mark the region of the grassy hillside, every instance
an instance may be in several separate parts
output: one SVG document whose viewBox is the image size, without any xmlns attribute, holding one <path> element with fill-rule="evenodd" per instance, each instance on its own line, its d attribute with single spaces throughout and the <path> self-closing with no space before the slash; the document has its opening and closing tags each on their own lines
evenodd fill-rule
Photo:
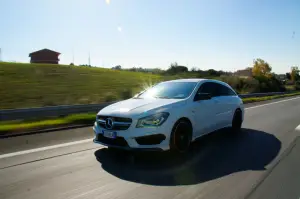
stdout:
<svg viewBox="0 0 300 199">
<path fill-rule="evenodd" d="M 110 101 L 127 96 L 129 91 L 138 92 L 143 86 L 163 80 L 161 76 L 143 73 L 109 70 L 111 69 L 83 67 L 63 65 L 33 64 L 9 63 L 2 62 L 0 65 L 0 109 L 49 106 L 56 105 L 73 104 L 100 103 L 106 101 Z"/>
<path fill-rule="evenodd" d="M 0 109 L 49 106 L 71 104 L 83 104 L 98 103 L 128 98 L 133 94 L 159 81 L 182 78 L 206 78 L 196 72 L 189 72 L 181 73 L 176 75 L 168 76 L 166 74 L 156 75 L 145 73 L 115 70 L 100 68 L 93 68 L 80 66 L 35 64 L 11 63 L 0 62 Z M 242 78 L 230 76 L 224 76 L 222 77 L 205 77 L 218 79 L 227 83 L 240 93 L 257 92 L 268 92 L 283 91 L 286 89 L 276 79 L 256 78 Z"/>
</svg>

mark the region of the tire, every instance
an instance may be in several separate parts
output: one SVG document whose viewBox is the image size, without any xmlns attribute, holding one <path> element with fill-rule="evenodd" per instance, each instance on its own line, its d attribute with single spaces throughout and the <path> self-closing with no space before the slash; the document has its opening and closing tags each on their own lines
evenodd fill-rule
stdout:
<svg viewBox="0 0 300 199">
<path fill-rule="evenodd" d="M 237 109 L 234 114 L 234 116 L 232 122 L 232 131 L 235 133 L 239 133 L 241 131 L 242 123 L 242 114 L 241 110 Z"/>
<path fill-rule="evenodd" d="M 170 150 L 173 152 L 181 154 L 185 154 L 189 149 L 191 143 L 192 137 L 192 128 L 191 124 L 187 122 L 182 120 L 182 121 L 177 122 L 174 126 L 172 130 L 170 142 Z"/>
</svg>

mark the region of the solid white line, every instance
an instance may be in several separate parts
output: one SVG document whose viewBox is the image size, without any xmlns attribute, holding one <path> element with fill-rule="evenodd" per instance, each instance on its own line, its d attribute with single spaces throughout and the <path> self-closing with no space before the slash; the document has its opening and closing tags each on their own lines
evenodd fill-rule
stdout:
<svg viewBox="0 0 300 199">
<path fill-rule="evenodd" d="M 298 99 L 300 99 L 300 97 L 296 97 L 294 98 L 293 98 L 285 100 L 281 100 L 279 101 L 266 104 L 264 104 L 256 106 L 245 108 L 245 110 L 256 108 L 265 106 L 279 103 L 293 100 Z"/>
<path fill-rule="evenodd" d="M 296 128 L 295 130 L 300 131 L 300 123 Z"/>
<path fill-rule="evenodd" d="M 55 145 L 44 147 L 27 150 L 11 153 L 0 155 L 0 159 L 17 156 L 19 155 L 23 155 L 31 153 L 43 151 L 53 149 L 79 144 L 85 143 L 92 142 L 92 139 L 86 139 L 84 140 L 83 140 L 71 142 Z M 288 100 L 283 100 L 266 104 L 256 106 L 252 107 L 245 108 L 246 110 L 256 108 L 265 106 L 279 103 L 293 100 L 298 99 L 300 98 L 300 97 L 295 97 L 297 98 L 286 99 Z M 295 129 L 299 129 L 300 131 L 300 125 Z"/>
<path fill-rule="evenodd" d="M 83 140 L 71 142 L 55 145 L 44 147 L 38 148 L 27 150 L 11 153 L 0 155 L 0 159 L 16 156 L 21 155 L 37 152 L 53 149 L 69 146 L 90 142 L 92 142 L 92 139 L 87 139 Z"/>
</svg>

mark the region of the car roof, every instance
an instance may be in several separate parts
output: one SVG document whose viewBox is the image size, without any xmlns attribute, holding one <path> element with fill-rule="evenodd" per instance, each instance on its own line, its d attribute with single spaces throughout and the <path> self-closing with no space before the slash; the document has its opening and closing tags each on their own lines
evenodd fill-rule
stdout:
<svg viewBox="0 0 300 199">
<path fill-rule="evenodd" d="M 231 88 L 231 86 L 225 82 L 219 80 L 213 79 L 196 78 L 188 78 L 186 79 L 180 79 L 165 81 L 163 82 L 194 82 L 198 83 L 203 82 L 211 82 L 218 83 Z"/>
<path fill-rule="evenodd" d="M 207 79 L 195 78 L 190 78 L 186 79 L 180 79 L 165 81 L 166 82 L 197 82 L 197 83 L 201 81 L 205 80 Z"/>
<path fill-rule="evenodd" d="M 224 82 L 219 80 L 213 79 L 196 78 L 195 78 L 189 78 L 185 79 L 180 79 L 165 81 L 166 82 L 198 82 L 196 83 L 204 81 L 207 82 L 213 82 L 227 85 L 228 84 Z"/>
</svg>

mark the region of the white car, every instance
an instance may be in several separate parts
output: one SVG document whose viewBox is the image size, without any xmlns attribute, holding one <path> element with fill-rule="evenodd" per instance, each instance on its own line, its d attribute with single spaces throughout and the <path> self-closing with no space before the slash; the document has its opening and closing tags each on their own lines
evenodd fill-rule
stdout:
<svg viewBox="0 0 300 199">
<path fill-rule="evenodd" d="M 240 131 L 244 117 L 244 106 L 242 100 L 228 84 L 217 80 L 201 79 L 181 79 L 171 81 L 161 82 L 130 99 L 118 102 L 110 105 L 104 108 L 97 114 L 93 129 L 95 134 L 94 142 L 100 144 L 113 148 L 127 149 L 132 150 L 136 149 L 141 150 L 173 150 L 177 152 L 183 153 L 187 151 L 191 143 L 196 139 L 211 132 L 227 127 L 232 127 L 234 133 Z"/>
</svg>

